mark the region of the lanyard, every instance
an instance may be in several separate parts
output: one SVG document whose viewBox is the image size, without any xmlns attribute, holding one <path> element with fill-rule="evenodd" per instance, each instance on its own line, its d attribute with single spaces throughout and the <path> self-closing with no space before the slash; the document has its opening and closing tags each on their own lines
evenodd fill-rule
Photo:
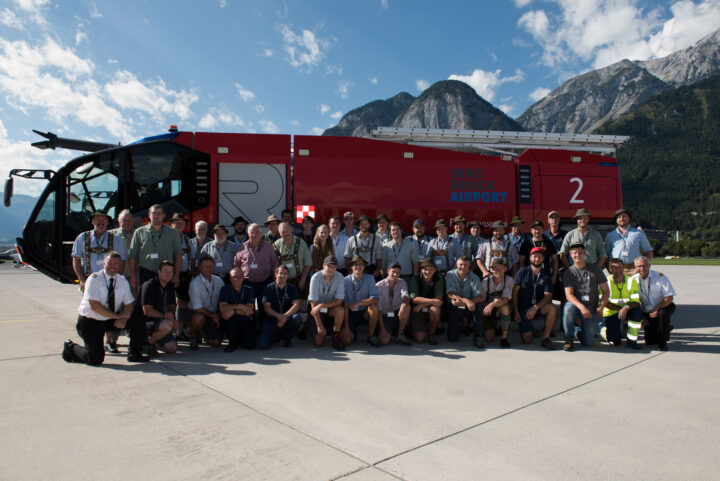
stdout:
<svg viewBox="0 0 720 481">
<path fill-rule="evenodd" d="M 160 285 L 159 284 L 159 288 L 162 295 L 163 303 L 163 309 L 162 313 L 164 314 L 167 313 L 168 309 L 168 304 L 166 294 L 166 290 Z"/>
<path fill-rule="evenodd" d="M 211 276 L 211 281 L 209 281 L 212 286 L 212 291 L 208 289 L 207 285 L 205 283 L 206 281 L 204 277 L 201 277 L 201 282 L 206 291 L 209 296 L 209 300 L 208 305 L 209 307 L 212 303 L 213 296 L 214 294 L 215 284 L 216 283 L 212 282 L 212 278 Z"/>
<path fill-rule="evenodd" d="M 155 235 L 155 231 L 151 225 L 150 228 L 151 241 L 153 245 L 153 249 L 154 253 L 158 253 L 158 249 L 160 240 L 161 240 L 164 229 L 163 230 L 162 226 L 157 237 L 156 239 Z"/>
<path fill-rule="evenodd" d="M 275 288 L 277 297 L 279 305 L 280 305 L 280 313 L 284 313 L 285 311 L 284 306 L 286 297 L 287 285 L 283 288 L 282 292 L 282 296 L 280 295 L 280 291 L 277 286 L 277 284 L 276 283 Z"/>
</svg>

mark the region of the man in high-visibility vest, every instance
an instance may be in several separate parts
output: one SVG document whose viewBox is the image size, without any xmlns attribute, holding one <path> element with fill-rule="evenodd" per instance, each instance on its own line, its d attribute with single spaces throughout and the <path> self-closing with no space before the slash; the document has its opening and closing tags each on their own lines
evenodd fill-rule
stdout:
<svg viewBox="0 0 720 481">
<path fill-rule="evenodd" d="M 642 315 L 640 303 L 640 295 L 637 281 L 624 273 L 624 262 L 618 258 L 612 258 L 609 262 L 609 267 L 611 274 L 607 277 L 610 290 L 610 298 L 603 311 L 603 318 L 605 325 L 607 341 L 617 346 L 621 346 L 622 336 L 622 324 L 627 321 L 627 347 L 638 350 L 642 348 L 637 343 L 638 334 L 642 321 Z"/>
</svg>

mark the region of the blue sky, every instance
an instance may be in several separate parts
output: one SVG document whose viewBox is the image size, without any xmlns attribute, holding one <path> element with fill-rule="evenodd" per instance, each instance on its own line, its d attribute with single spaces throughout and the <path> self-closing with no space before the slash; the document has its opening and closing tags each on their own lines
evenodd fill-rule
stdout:
<svg viewBox="0 0 720 481">
<path fill-rule="evenodd" d="M 435 1 L 423 0 L 299 1 L 210 0 L 198 1 L 124 0 L 120 2 L 96 1 L 0 0 L 0 177 L 5 178 L 10 167 L 52 168 L 64 163 L 78 153 L 58 151 L 43 152 L 29 147 L 29 142 L 41 140 L 31 132 L 33 128 L 69 137 L 124 143 L 165 131 L 170 124 L 178 124 L 181 130 L 318 134 L 336 123 L 343 114 L 372 100 L 389 98 L 404 90 L 416 96 L 434 82 L 451 78 L 467 81 L 484 98 L 513 117 L 573 75 L 626 58 L 642 60 L 662 56 L 688 46 L 720 26 L 720 0 L 581 0 Z M 35 194 L 43 187 L 42 182 L 16 181 L 16 192 Z"/>
</svg>

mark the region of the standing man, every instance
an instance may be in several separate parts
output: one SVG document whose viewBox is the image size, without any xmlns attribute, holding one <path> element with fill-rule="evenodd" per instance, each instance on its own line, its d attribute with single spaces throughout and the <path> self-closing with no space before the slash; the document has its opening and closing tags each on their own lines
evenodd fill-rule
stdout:
<svg viewBox="0 0 720 481">
<path fill-rule="evenodd" d="M 218 308 L 220 293 L 225 284 L 218 276 L 213 275 L 214 267 L 214 260 L 210 257 L 202 257 L 198 264 L 199 275 L 192 280 L 189 287 L 190 306 L 194 312 L 190 321 L 190 341 L 189 346 L 191 350 L 197 350 L 204 336 L 207 344 L 213 347 L 220 347 L 222 340 L 222 335 L 220 322 L 221 318 Z"/>
<path fill-rule="evenodd" d="M 501 332 L 500 346 L 505 349 L 510 347 L 507 337 L 511 319 L 510 300 L 511 302 L 514 283 L 513 278 L 507 274 L 507 267 L 503 258 L 494 258 L 491 267 L 492 275 L 483 279 L 481 284 L 482 288 L 483 306 L 483 329 L 486 341 L 490 343 L 494 340 L 498 326 Z M 479 335 L 479 329 L 475 331 Z"/>
<path fill-rule="evenodd" d="M 161 205 L 155 203 L 149 210 L 150 224 L 135 229 L 128 254 L 131 274 L 130 285 L 135 288 L 152 278 L 158 270 L 160 263 L 164 260 L 174 263 L 174 271 L 173 286 L 177 287 L 179 283 L 179 278 L 182 265 L 182 251 L 180 239 L 175 229 L 164 224 L 165 214 Z"/>
<path fill-rule="evenodd" d="M 285 265 L 288 270 L 288 276 L 287 281 L 297 287 L 298 291 L 303 297 L 307 295 L 308 277 L 312 265 L 312 261 L 308 247 L 303 240 L 297 237 L 292 234 L 292 226 L 288 223 L 282 222 L 279 227 L 279 231 L 281 238 L 273 244 L 275 250 L 280 264 Z"/>
<path fill-rule="evenodd" d="M 329 219 L 330 237 L 330 241 L 332 242 L 334 251 L 338 261 L 338 265 L 337 270 L 344 276 L 346 276 L 348 272 L 345 265 L 344 254 L 347 242 L 349 238 L 345 230 L 341 230 L 342 222 L 341 218 L 338 216 L 334 216 Z"/>
<path fill-rule="evenodd" d="M 119 251 L 122 257 L 124 255 L 123 259 L 127 259 L 128 250 L 135 230 L 135 219 L 129 209 L 124 209 L 119 214 L 117 219 L 119 227 L 110 232 L 117 238 L 122 238 L 124 251 Z M 129 262 L 125 262 L 123 271 L 121 273 L 126 279 L 130 278 Z"/>
<path fill-rule="evenodd" d="M 577 223 L 578 227 L 569 232 L 565 237 L 560 252 L 562 261 L 566 268 L 571 265 L 568 259 L 570 245 L 581 244 L 585 247 L 586 259 L 587 263 L 594 264 L 603 267 L 607 258 L 604 243 L 600 234 L 589 226 L 591 215 L 585 208 L 578 209 L 574 217 Z"/>
<path fill-rule="evenodd" d="M 229 273 L 230 284 L 222 287 L 218 301 L 218 308 L 223 321 L 223 328 L 229 340 L 224 352 L 233 352 L 239 345 L 249 350 L 254 348 L 256 344 L 256 324 L 253 316 L 255 300 L 255 295 L 252 289 L 244 283 L 243 271 L 238 267 L 233 267 Z"/>
<path fill-rule="evenodd" d="M 134 300 L 127 280 L 119 272 L 121 257 L 117 251 L 110 251 L 105 256 L 102 270 L 89 275 L 86 282 L 82 300 L 78 309 L 79 314 L 76 329 L 84 342 L 84 346 L 77 345 L 69 339 L 64 342 L 62 357 L 67 362 L 80 362 L 98 366 L 104 362 L 103 333 L 115 330 L 126 329 L 130 330 L 130 345 L 127 358 L 128 362 L 146 362 L 150 359 L 141 352 L 145 335 L 145 327 L 140 317 L 130 320 L 134 305 Z"/>
<path fill-rule="evenodd" d="M 78 279 L 80 291 L 83 291 L 88 276 L 103 269 L 105 256 L 108 252 L 115 251 L 119 253 L 121 257 L 119 268 L 120 273 L 124 270 L 126 258 L 125 254 L 126 250 L 122 238 L 106 230 L 111 217 L 101 211 L 97 211 L 92 214 L 91 222 L 94 229 L 82 233 L 77 236 L 74 242 L 71 255 L 73 269 Z"/>
<path fill-rule="evenodd" d="M 281 222 L 286 222 L 291 225 L 293 231 L 293 235 L 298 236 L 302 235 L 302 227 L 298 225 L 295 221 L 292 210 L 288 209 L 281 210 Z"/>
<path fill-rule="evenodd" d="M 447 341 L 456 342 L 459 338 L 463 319 L 471 319 L 474 324 L 473 345 L 481 349 L 484 345 L 479 333 L 483 322 L 481 303 L 483 299 L 482 287 L 478 276 L 469 271 L 470 259 L 465 256 L 460 256 L 456 262 L 456 269 L 447 272 L 445 276 L 448 314 L 447 336 Z"/>
<path fill-rule="evenodd" d="M 426 253 L 426 257 L 431 257 L 438 271 L 441 275 L 445 273 L 454 266 L 458 258 L 463 255 L 461 247 L 455 238 L 451 237 L 447 234 L 447 225 L 443 219 L 439 219 L 435 225 L 435 229 L 437 236 L 429 242 Z"/>
<path fill-rule="evenodd" d="M 524 344 L 530 344 L 532 340 L 533 320 L 538 319 L 544 319 L 544 333 L 541 342 L 541 346 L 549 350 L 555 349 L 550 337 L 558 313 L 552 302 L 553 285 L 549 275 L 543 268 L 545 253 L 542 247 L 533 247 L 530 252 L 529 259 L 530 265 L 520 268 L 515 277 L 512 298 L 514 320 L 518 323 L 521 339 Z"/>
<path fill-rule="evenodd" d="M 206 244 L 201 251 L 200 257 L 208 256 L 213 259 L 215 268 L 214 274 L 222 279 L 225 284 L 230 284 L 229 273 L 233 265 L 233 261 L 237 248 L 236 244 L 227 240 L 228 229 L 219 223 L 213 229 L 214 240 Z"/>
<path fill-rule="evenodd" d="M 609 298 L 609 290 L 607 280 L 601 268 L 595 264 L 586 262 L 585 245 L 580 242 L 569 246 L 569 252 L 574 264 L 565 272 L 563 281 L 567 302 L 565 306 L 563 320 L 565 335 L 565 343 L 563 349 L 568 352 L 574 350 L 573 341 L 576 334 L 575 323 L 578 319 L 581 324 L 581 330 L 576 335 L 584 347 L 592 347 L 600 318 Z M 603 293 L 598 306 L 598 292 Z"/>
<path fill-rule="evenodd" d="M 525 222 L 518 216 L 514 216 L 511 220 L 509 224 L 511 231 L 507 236 L 507 237 L 515 247 L 519 250 L 522 244 L 528 236 L 520 231 L 521 226 Z"/>
<path fill-rule="evenodd" d="M 639 288 L 636 280 L 624 273 L 624 266 L 621 259 L 611 258 L 608 265 L 611 273 L 608 277 L 610 293 L 610 298 L 603 312 L 603 320 L 606 327 L 605 339 L 616 346 L 620 346 L 622 339 L 622 324 L 627 322 L 627 348 L 640 349 L 637 340 L 642 321 L 642 314 L 640 300 Z"/>
<path fill-rule="evenodd" d="M 350 238 L 356 234 L 358 230 L 354 227 L 355 219 L 354 215 L 352 211 L 348 211 L 344 213 L 343 220 L 345 226 L 343 231 L 348 238 Z"/>
<path fill-rule="evenodd" d="M 323 262 L 323 270 L 314 274 L 311 279 L 309 296 L 310 310 L 307 323 L 308 334 L 313 340 L 316 347 L 322 347 L 325 343 L 328 330 L 332 330 L 332 344 L 335 349 L 344 350 L 345 346 L 341 332 L 343 328 L 344 315 L 343 302 L 345 296 L 343 276 L 337 272 L 337 259 L 333 256 L 327 256 Z"/>
<path fill-rule="evenodd" d="M 673 300 L 676 294 L 670 280 L 663 274 L 650 269 L 650 258 L 641 256 L 634 260 L 637 273 L 633 277 L 639 285 L 641 306 L 643 313 L 643 323 L 645 330 L 645 341 L 647 346 L 657 345 L 657 351 L 667 351 L 667 346 L 672 328 L 670 317 L 675 311 Z"/>
<path fill-rule="evenodd" d="M 631 215 L 627 209 L 622 208 L 615 211 L 615 220 L 618 227 L 606 235 L 605 242 L 605 250 L 608 257 L 620 259 L 624 265 L 624 270 L 626 275 L 633 276 L 636 272 L 634 261 L 637 257 L 644 256 L 649 259 L 653 259 L 653 250 L 644 232 L 630 225 Z"/>
<path fill-rule="evenodd" d="M 472 247 L 472 254 L 471 258 L 473 261 L 473 265 L 471 270 L 480 272 L 476 262 L 476 258 L 478 250 L 480 245 L 488 241 L 481 236 L 482 226 L 480 222 L 476 221 L 470 221 L 469 226 L 471 235 Z"/>
<path fill-rule="evenodd" d="M 295 287 L 287 282 L 288 270 L 285 265 L 280 264 L 275 268 L 274 275 L 275 281 L 267 285 L 262 298 L 264 310 L 259 339 L 259 349 L 266 349 L 271 347 L 278 335 L 282 339 L 284 347 L 291 347 L 293 338 L 300 327 L 303 321 L 298 313 L 301 307 L 301 300 Z"/>
<path fill-rule="evenodd" d="M 395 329 L 397 329 L 397 336 L 396 343 L 407 346 L 411 345 L 411 341 L 405 334 L 406 327 L 410 317 L 410 298 L 407 285 L 404 279 L 400 278 L 401 266 L 397 263 L 390 263 L 387 272 L 387 277 L 376 284 L 378 299 L 379 318 L 381 323 L 384 327 L 385 332 L 392 334 Z"/>
<path fill-rule="evenodd" d="M 426 256 L 430 239 L 430 236 L 425 234 L 425 227 L 423 219 L 416 219 L 413 223 L 413 235 L 408 238 L 416 244 L 418 252 L 418 262 L 422 263 Z"/>
<path fill-rule="evenodd" d="M 459 243 L 462 253 L 472 260 L 472 258 L 477 250 L 473 250 L 473 240 L 471 235 L 465 232 L 466 225 L 466 221 L 462 216 L 458 216 L 453 219 L 453 222 L 454 233 L 449 236 L 452 237 Z"/>
<path fill-rule="evenodd" d="M 261 305 L 261 297 L 266 285 L 272 281 L 272 273 L 274 269 L 278 264 L 277 256 L 275 250 L 270 242 L 263 240 L 262 232 L 258 224 L 253 223 L 248 226 L 248 231 L 249 239 L 238 248 L 233 260 L 233 266 L 242 268 L 245 281 L 253 290 L 258 307 Z"/>
<path fill-rule="evenodd" d="M 263 239 L 271 243 L 272 244 L 279 239 L 280 239 L 280 235 L 278 231 L 278 228 L 280 220 L 275 214 L 271 214 L 267 219 L 264 224 L 267 227 L 268 231 L 263 235 Z"/>
<path fill-rule="evenodd" d="M 492 228 L 493 237 L 487 242 L 480 245 L 477 252 L 476 259 L 476 263 L 482 273 L 483 277 L 488 277 L 493 274 L 490 272 L 492 261 L 497 258 L 505 259 L 503 260 L 513 276 L 516 272 L 518 267 L 519 255 L 517 249 L 510 240 L 505 237 L 506 225 L 503 221 L 499 220 L 493 223 Z"/>
<path fill-rule="evenodd" d="M 382 249 L 382 266 L 389 266 L 396 263 L 401 266 L 401 276 L 408 281 L 412 275 L 417 275 L 419 266 L 417 244 L 410 239 L 403 240 L 402 235 L 402 230 L 401 225 L 397 222 L 390 223 L 390 230 L 391 240 L 385 243 Z"/>
<path fill-rule="evenodd" d="M 548 213 L 548 221 L 549 229 L 544 232 L 544 235 L 553 242 L 558 252 L 560 251 L 566 232 L 560 229 L 560 216 L 557 211 L 553 210 Z"/>
<path fill-rule="evenodd" d="M 376 218 L 376 234 L 379 238 L 381 242 L 381 245 L 390 240 L 391 236 L 389 229 L 389 225 L 390 221 L 387 216 L 383 212 Z"/>
<path fill-rule="evenodd" d="M 387 345 L 390 341 L 390 335 L 383 325 L 378 326 L 379 316 L 378 305 L 378 294 L 373 276 L 364 273 L 366 261 L 361 256 L 354 256 L 350 262 L 352 273 L 344 278 L 344 314 L 347 321 L 347 331 L 343 335 L 345 345 L 349 345 L 356 337 L 359 324 L 367 322 L 368 326 L 368 334 L 367 343 L 374 347 L 380 347 L 380 344 Z M 379 326 L 379 333 L 376 337 L 375 332 Z"/>
<path fill-rule="evenodd" d="M 167 353 L 175 353 L 178 349 L 173 331 L 177 328 L 177 320 L 175 316 L 176 302 L 175 292 L 171 282 L 174 276 L 174 265 L 168 261 L 161 261 L 157 276 L 144 283 L 141 290 L 142 310 L 146 321 L 153 322 L 152 333 L 149 339 L 149 344 L 155 348 Z"/>
<path fill-rule="evenodd" d="M 234 219 L 233 223 L 233 227 L 234 231 L 232 236 L 230 237 L 230 241 L 233 242 L 238 246 L 239 246 L 248 239 L 248 236 L 246 230 L 247 221 L 241 216 L 239 216 Z"/>
<path fill-rule="evenodd" d="M 195 253 L 195 266 L 199 265 L 199 259 L 198 257 L 204 245 L 214 240 L 207 236 L 208 230 L 208 225 L 205 221 L 201 220 L 195 223 L 195 232 L 196 236 L 190 239 L 191 251 Z"/>
<path fill-rule="evenodd" d="M 344 254 L 346 265 L 349 265 L 352 258 L 359 255 L 366 261 L 365 272 L 378 278 L 382 269 L 382 241 L 376 234 L 370 232 L 370 222 L 367 216 L 363 215 L 358 219 L 359 233 L 349 238 Z"/>
<path fill-rule="evenodd" d="M 430 345 L 437 345 L 436 331 L 440 321 L 445 290 L 444 277 L 438 274 L 434 262 L 430 259 L 425 259 L 421 264 L 420 275 L 412 277 L 410 285 L 410 295 L 412 306 L 412 329 L 415 340 L 419 343 L 423 343 L 429 331 L 428 341 Z"/>
<path fill-rule="evenodd" d="M 170 221 L 171 225 L 178 233 L 181 243 L 181 247 L 183 252 L 179 286 L 175 290 L 177 310 L 175 314 L 176 320 L 177 336 L 179 340 L 187 340 L 184 334 L 184 329 L 189 323 L 192 312 L 188 307 L 189 297 L 189 285 L 192 278 L 192 274 L 195 270 L 195 263 L 198 256 L 189 237 L 184 231 L 186 224 L 186 220 L 183 214 L 175 212 Z"/>
</svg>

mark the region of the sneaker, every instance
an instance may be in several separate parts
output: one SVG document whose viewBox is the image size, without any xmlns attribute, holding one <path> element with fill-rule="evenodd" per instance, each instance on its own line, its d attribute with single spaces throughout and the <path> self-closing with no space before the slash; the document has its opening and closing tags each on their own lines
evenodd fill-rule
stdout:
<svg viewBox="0 0 720 481">
<path fill-rule="evenodd" d="M 500 346 L 505 349 L 508 348 L 510 348 L 510 344 L 507 338 L 502 338 L 500 341 Z"/>
<path fill-rule="evenodd" d="M 411 342 L 404 333 L 400 333 L 402 334 L 399 334 L 395 342 L 402 345 L 406 346 L 410 346 Z"/>
<path fill-rule="evenodd" d="M 375 336 L 371 336 L 367 338 L 367 343 L 376 348 L 380 348 L 380 344 L 378 338 Z"/>
<path fill-rule="evenodd" d="M 473 345 L 477 348 L 483 348 L 484 346 L 484 342 L 480 336 L 475 335 L 474 337 L 473 335 Z"/>
<path fill-rule="evenodd" d="M 117 347 L 117 343 L 115 341 L 111 341 L 106 344 L 105 348 L 108 353 L 119 353 L 119 351 Z"/>
<path fill-rule="evenodd" d="M 73 347 L 74 343 L 68 338 L 63 345 L 62 356 L 63 360 L 69 363 L 74 362 Z"/>
<path fill-rule="evenodd" d="M 607 329 L 608 328 L 604 327 L 600 330 L 600 335 L 603 340 L 607 342 L 608 342 L 607 337 Z"/>
<path fill-rule="evenodd" d="M 189 348 L 192 350 L 197 350 L 199 349 L 200 341 L 198 338 L 191 338 L 189 342 Z"/>
<path fill-rule="evenodd" d="M 543 338 L 540 345 L 544 348 L 548 350 L 554 350 L 556 349 L 549 337 L 544 337 L 546 338 Z"/>
<path fill-rule="evenodd" d="M 572 340 L 569 340 L 565 341 L 563 348 L 564 351 L 573 351 L 574 349 L 573 341 Z"/>
<path fill-rule="evenodd" d="M 436 346 L 438 343 L 436 334 L 430 334 L 428 338 L 428 341 L 429 345 L 434 346 Z"/>
<path fill-rule="evenodd" d="M 339 332 L 335 332 L 332 336 L 332 347 L 338 350 L 343 350 L 345 349 L 345 345 Z"/>
</svg>

